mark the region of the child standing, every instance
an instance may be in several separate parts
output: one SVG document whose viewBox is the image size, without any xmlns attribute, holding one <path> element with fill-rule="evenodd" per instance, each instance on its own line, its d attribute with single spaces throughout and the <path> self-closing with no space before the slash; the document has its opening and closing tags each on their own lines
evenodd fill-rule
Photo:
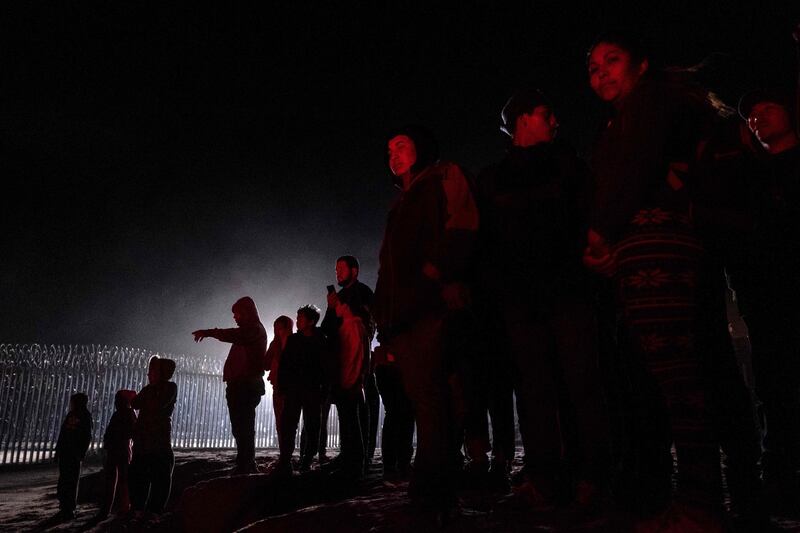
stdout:
<svg viewBox="0 0 800 533">
<path fill-rule="evenodd" d="M 103 445 L 106 455 L 104 465 L 105 488 L 104 499 L 98 514 L 98 518 L 104 518 L 108 516 L 114 503 L 116 495 L 117 509 L 121 512 L 129 511 L 130 503 L 128 489 L 128 470 L 132 454 L 131 443 L 137 418 L 131 404 L 136 395 L 136 391 L 128 390 L 119 390 L 114 397 L 115 410 L 105 432 Z"/>
<path fill-rule="evenodd" d="M 148 383 L 131 402 L 132 408 L 139 411 L 133 437 L 133 453 L 129 474 L 129 483 L 131 502 L 134 510 L 140 513 L 146 511 L 157 514 L 162 512 L 169 497 L 174 459 L 171 443 L 171 417 L 177 397 L 177 385 L 170 381 L 175 371 L 175 362 L 169 359 L 160 359 L 155 355 L 150 361 L 148 372 Z"/>
<path fill-rule="evenodd" d="M 64 519 L 75 519 L 75 511 L 77 504 L 77 494 L 81 465 L 91 441 L 92 427 L 91 415 L 87 408 L 88 398 L 85 393 L 77 393 L 70 397 L 69 410 L 61 427 L 56 447 L 56 456 L 59 467 L 59 478 L 57 488 L 57 494 L 59 502 L 59 509 L 58 517 Z"/>
<path fill-rule="evenodd" d="M 264 368 L 269 371 L 268 380 L 272 386 L 273 409 L 275 418 L 275 427 L 280 441 L 281 422 L 285 398 L 285 394 L 280 388 L 278 384 L 278 377 L 281 355 L 286 345 L 288 338 L 293 333 L 294 323 L 290 317 L 283 315 L 274 320 L 274 337 L 269 346 L 266 355 Z"/>
</svg>

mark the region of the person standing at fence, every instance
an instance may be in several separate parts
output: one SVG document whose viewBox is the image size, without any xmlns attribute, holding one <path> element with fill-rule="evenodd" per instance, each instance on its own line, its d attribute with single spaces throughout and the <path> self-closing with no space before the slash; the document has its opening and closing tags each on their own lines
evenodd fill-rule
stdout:
<svg viewBox="0 0 800 533">
<path fill-rule="evenodd" d="M 328 348 L 324 335 L 316 325 L 320 317 L 319 309 L 312 305 L 307 305 L 298 309 L 296 322 L 298 331 L 289 337 L 282 355 L 278 383 L 280 389 L 286 395 L 279 434 L 280 457 L 272 473 L 276 475 L 291 475 L 292 468 L 291 458 L 294 450 L 296 434 L 301 412 L 303 416 L 303 424 L 307 432 L 307 438 L 300 451 L 300 461 L 301 469 L 305 469 L 311 462 L 317 450 L 319 435 L 322 371 L 322 362 L 327 353 Z"/>
<path fill-rule="evenodd" d="M 171 417 L 177 398 L 177 385 L 171 381 L 176 366 L 174 361 L 169 359 L 160 359 L 155 355 L 150 361 L 148 369 L 148 383 L 131 402 L 131 406 L 139 412 L 133 435 L 133 454 L 129 472 L 129 485 L 132 507 L 137 516 L 141 516 L 145 511 L 159 515 L 163 510 L 170 494 L 174 459 L 171 441 Z"/>
<path fill-rule="evenodd" d="M 285 394 L 280 388 L 278 384 L 278 376 L 279 372 L 281 355 L 284 350 L 289 336 L 293 333 L 294 323 L 292 319 L 287 316 L 283 315 L 277 318 L 273 325 L 274 337 L 267 350 L 264 367 L 269 370 L 269 374 L 267 378 L 272 387 L 273 410 L 275 418 L 275 428 L 280 440 L 280 433 L 282 416 L 285 400 Z"/>
<path fill-rule="evenodd" d="M 328 306 L 320 327 L 329 340 L 332 346 L 336 346 L 339 330 L 343 320 L 337 316 L 336 308 L 339 302 L 349 303 L 355 315 L 360 317 L 368 335 L 368 346 L 374 335 L 374 322 L 372 316 L 373 291 L 359 280 L 360 265 L 358 259 L 351 255 L 345 255 L 338 258 L 335 265 L 336 280 L 340 288 L 338 292 L 330 291 L 327 296 Z M 360 413 L 361 425 L 364 431 L 366 445 L 365 458 L 368 462 L 373 458 L 375 448 L 379 410 L 379 396 L 374 374 L 370 371 L 365 378 L 364 389 L 367 408 Z M 324 462 L 327 434 L 326 425 L 332 399 L 329 394 L 327 399 L 323 402 L 321 412 L 320 451 L 320 462 Z M 332 382 L 336 382 L 335 377 Z"/>
<path fill-rule="evenodd" d="M 265 358 L 268 340 L 266 331 L 262 323 L 255 303 L 252 298 L 245 296 L 233 303 L 232 310 L 237 328 L 196 330 L 193 334 L 196 343 L 208 337 L 233 344 L 223 367 L 223 381 L 227 384 L 226 394 L 231 426 L 237 449 L 235 473 L 247 474 L 257 472 L 255 460 L 255 410 L 266 391 L 263 378 Z"/>
<path fill-rule="evenodd" d="M 114 397 L 115 411 L 105 431 L 103 444 L 105 452 L 104 470 L 105 488 L 103 499 L 97 517 L 103 519 L 108 516 L 115 501 L 120 512 L 128 512 L 130 505 L 128 486 L 128 471 L 132 452 L 131 443 L 137 418 L 131 403 L 137 392 L 130 390 L 118 390 Z"/>
<path fill-rule="evenodd" d="M 92 432 L 92 424 L 91 415 L 87 408 L 88 398 L 85 393 L 77 393 L 70 396 L 69 410 L 61 426 L 56 447 L 56 457 L 59 468 L 59 476 L 57 488 L 57 494 L 59 502 L 59 512 L 56 517 L 65 520 L 75 518 L 75 511 L 77 504 L 77 494 L 82 460 L 83 460 L 90 445 Z"/>
</svg>

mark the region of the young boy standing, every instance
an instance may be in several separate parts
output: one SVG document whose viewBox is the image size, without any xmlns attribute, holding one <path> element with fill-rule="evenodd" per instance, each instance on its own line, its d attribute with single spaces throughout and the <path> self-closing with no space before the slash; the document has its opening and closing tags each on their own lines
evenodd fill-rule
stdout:
<svg viewBox="0 0 800 533">
<path fill-rule="evenodd" d="M 59 509 L 58 517 L 65 520 L 75 518 L 75 511 L 77 504 L 77 495 L 81 465 L 91 442 L 92 426 L 91 415 L 87 408 L 88 398 L 85 393 L 77 393 L 70 396 L 69 410 L 61 427 L 56 447 L 56 456 L 59 467 L 59 476 L 57 488 L 57 494 L 59 502 Z"/>
</svg>

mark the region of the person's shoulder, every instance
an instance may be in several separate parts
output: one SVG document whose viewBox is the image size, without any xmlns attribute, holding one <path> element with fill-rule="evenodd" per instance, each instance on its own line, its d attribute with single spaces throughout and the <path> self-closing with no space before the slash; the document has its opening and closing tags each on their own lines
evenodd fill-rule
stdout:
<svg viewBox="0 0 800 533">
<path fill-rule="evenodd" d="M 444 180 L 459 180 L 470 181 L 471 179 L 470 173 L 462 166 L 452 161 L 441 161 L 434 164 L 435 173 L 439 175 Z"/>
<path fill-rule="evenodd" d="M 367 285 L 359 280 L 356 280 L 355 286 L 359 292 L 366 294 L 371 295 L 373 294 L 373 290 Z"/>
</svg>

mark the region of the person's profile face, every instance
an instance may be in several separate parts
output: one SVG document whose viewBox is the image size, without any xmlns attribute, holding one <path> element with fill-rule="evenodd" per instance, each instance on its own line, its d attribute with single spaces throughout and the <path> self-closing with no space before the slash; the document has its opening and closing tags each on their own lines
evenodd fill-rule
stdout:
<svg viewBox="0 0 800 533">
<path fill-rule="evenodd" d="M 589 57 L 588 70 L 590 86 L 602 101 L 614 104 L 620 102 L 631 93 L 641 77 L 647 71 L 648 65 L 647 59 L 639 63 L 634 62 L 629 51 L 616 44 L 600 42 L 592 50 Z"/>
<path fill-rule="evenodd" d="M 534 144 L 552 142 L 555 138 L 558 127 L 558 122 L 553 112 L 549 106 L 545 105 L 538 105 L 530 113 L 524 114 L 518 117 L 514 135 L 523 135 L 529 140 L 530 144 Z"/>
<path fill-rule="evenodd" d="M 417 155 L 415 145 L 412 139 L 406 135 L 398 135 L 389 140 L 388 144 L 389 166 L 392 174 L 399 177 L 408 173 L 416 161 Z"/>
<path fill-rule="evenodd" d="M 352 268 L 344 261 L 337 261 L 335 268 L 335 272 L 338 285 L 342 287 L 346 286 L 357 277 L 357 269 Z"/>
<path fill-rule="evenodd" d="M 761 142 L 766 144 L 790 132 L 792 128 L 790 117 L 785 107 L 775 102 L 766 101 L 762 102 L 757 102 L 750 111 L 747 122 L 748 127 Z"/>
</svg>

